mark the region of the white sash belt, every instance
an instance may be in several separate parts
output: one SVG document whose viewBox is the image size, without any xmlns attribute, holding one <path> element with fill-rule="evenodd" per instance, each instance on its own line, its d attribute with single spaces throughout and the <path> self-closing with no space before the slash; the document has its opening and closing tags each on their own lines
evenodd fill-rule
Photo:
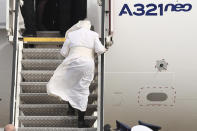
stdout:
<svg viewBox="0 0 197 131">
<path fill-rule="evenodd" d="M 92 58 L 93 60 L 94 58 L 94 53 L 93 49 L 92 49 L 85 47 L 71 47 L 69 53 L 69 55 L 78 55 Z"/>
</svg>

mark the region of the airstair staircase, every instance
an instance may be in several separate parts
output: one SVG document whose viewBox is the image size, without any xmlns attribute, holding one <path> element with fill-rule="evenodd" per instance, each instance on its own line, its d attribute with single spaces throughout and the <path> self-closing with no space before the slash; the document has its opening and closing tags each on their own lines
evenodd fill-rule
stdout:
<svg viewBox="0 0 197 131">
<path fill-rule="evenodd" d="M 77 113 L 73 116 L 68 116 L 67 114 L 68 106 L 67 102 L 61 100 L 56 97 L 48 95 L 46 91 L 46 84 L 50 79 L 58 65 L 62 62 L 64 58 L 60 54 L 60 49 L 65 39 L 57 36 L 58 32 L 39 32 L 39 37 L 31 38 L 23 38 L 22 42 L 19 43 L 18 52 L 17 84 L 15 100 L 16 104 L 15 109 L 15 125 L 18 131 L 97 131 L 97 120 L 98 108 L 97 104 L 98 94 L 98 65 L 98 58 L 95 58 L 96 67 L 94 79 L 90 87 L 90 91 L 91 93 L 89 97 L 88 107 L 85 118 L 85 121 L 89 124 L 90 128 L 77 128 Z"/>
</svg>

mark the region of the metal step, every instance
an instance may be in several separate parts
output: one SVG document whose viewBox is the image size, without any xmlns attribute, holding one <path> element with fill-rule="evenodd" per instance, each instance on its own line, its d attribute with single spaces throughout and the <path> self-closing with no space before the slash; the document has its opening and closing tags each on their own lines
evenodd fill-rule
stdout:
<svg viewBox="0 0 197 131">
<path fill-rule="evenodd" d="M 45 70 L 38 70 L 30 71 L 32 70 L 24 71 L 25 70 L 21 71 L 21 74 L 24 81 L 29 82 L 48 82 L 52 76 L 54 72 L 55 71 Z"/>
<path fill-rule="evenodd" d="M 21 128 L 18 128 L 18 131 L 97 131 L 97 129 L 95 128 L 62 128 L 58 127 L 54 128 L 50 127 L 25 127 Z"/>
<path fill-rule="evenodd" d="M 67 114 L 68 108 L 68 104 L 22 104 L 19 106 L 20 110 L 21 111 L 22 111 L 24 116 L 66 116 Z M 91 116 L 96 110 L 97 112 L 97 105 L 88 105 L 87 111 L 86 112 L 86 116 Z M 77 115 L 77 110 L 76 113 Z"/>
<path fill-rule="evenodd" d="M 46 86 L 47 82 L 21 82 L 21 92 L 24 93 L 46 93 Z M 95 81 L 93 81 L 90 86 L 90 93 L 91 93 L 98 87 L 98 83 Z"/>
<path fill-rule="evenodd" d="M 28 60 L 24 59 L 26 60 L 22 60 L 23 70 L 54 70 L 61 64 L 63 60 L 44 60 L 46 59 L 40 60 Z"/>
<path fill-rule="evenodd" d="M 23 52 L 23 58 L 26 59 L 54 59 L 58 60 L 57 59 L 61 60 L 65 58 L 60 54 L 60 49 L 48 48 L 27 48 L 25 49 L 24 47 Z"/>
<path fill-rule="evenodd" d="M 37 37 L 61 37 L 60 32 L 61 31 L 37 31 Z"/>
<path fill-rule="evenodd" d="M 60 49 L 56 48 L 24 48 L 23 51 L 23 58 L 26 59 L 50 59 L 61 60 L 65 59 L 60 53 Z M 96 54 L 95 57 L 95 63 L 98 64 L 98 60 Z"/>
<path fill-rule="evenodd" d="M 64 37 L 23 37 L 23 40 L 24 44 L 28 44 L 43 45 L 62 45 L 64 43 L 65 39 Z"/>
<path fill-rule="evenodd" d="M 55 71 L 49 70 L 22 70 L 21 73 L 22 77 L 24 82 L 48 82 L 51 78 L 54 72 Z M 99 72 L 95 72 L 94 76 L 94 80 L 97 79 L 98 73 Z"/>
<path fill-rule="evenodd" d="M 21 92 L 24 93 L 46 93 L 47 92 L 46 89 L 46 84 L 49 82 L 22 82 L 20 83 L 21 87 Z"/>
<path fill-rule="evenodd" d="M 77 127 L 78 120 L 77 116 L 19 116 L 18 118 L 20 123 L 25 127 Z M 97 118 L 98 117 L 92 116 L 85 116 L 85 120 L 87 124 L 88 122 L 88 124 L 91 128 L 95 122 Z"/>
<path fill-rule="evenodd" d="M 33 59 L 23 59 L 21 62 L 23 66 L 23 70 L 55 70 L 63 61 L 63 60 L 47 59 L 37 59 L 39 60 Z M 95 62 L 97 62 L 96 60 Z"/>
<path fill-rule="evenodd" d="M 66 104 L 66 102 L 59 99 L 59 98 L 52 96 L 51 96 L 46 93 L 20 93 L 20 96 L 21 104 Z M 97 100 L 97 94 L 90 94 L 89 97 L 88 103 L 91 104 Z"/>
</svg>

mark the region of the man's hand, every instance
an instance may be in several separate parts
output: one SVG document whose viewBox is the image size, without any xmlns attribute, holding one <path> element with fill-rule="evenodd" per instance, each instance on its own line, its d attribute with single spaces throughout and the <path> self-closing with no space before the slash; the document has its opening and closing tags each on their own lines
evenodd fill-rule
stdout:
<svg viewBox="0 0 197 131">
<path fill-rule="evenodd" d="M 106 41 L 105 48 L 108 49 L 109 49 L 109 47 L 113 45 L 113 38 L 111 34 L 110 36 L 108 36 L 106 37 Z"/>
</svg>

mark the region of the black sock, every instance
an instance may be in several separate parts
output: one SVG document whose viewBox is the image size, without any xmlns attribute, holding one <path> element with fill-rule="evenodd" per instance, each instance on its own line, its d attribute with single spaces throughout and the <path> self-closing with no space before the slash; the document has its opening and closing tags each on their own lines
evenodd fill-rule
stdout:
<svg viewBox="0 0 197 131">
<path fill-rule="evenodd" d="M 84 121 L 85 112 L 83 112 L 79 110 L 78 111 L 78 121 Z"/>
</svg>

